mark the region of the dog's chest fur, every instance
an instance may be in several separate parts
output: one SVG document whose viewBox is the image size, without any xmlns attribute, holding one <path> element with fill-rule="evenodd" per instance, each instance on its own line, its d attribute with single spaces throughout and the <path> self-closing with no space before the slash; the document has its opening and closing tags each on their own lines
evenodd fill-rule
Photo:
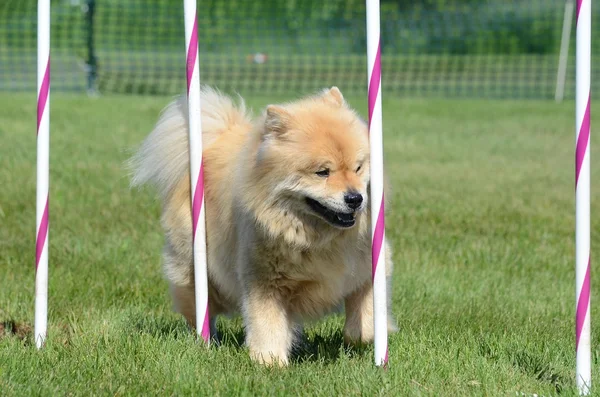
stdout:
<svg viewBox="0 0 600 397">
<path fill-rule="evenodd" d="M 368 262 L 356 243 L 353 248 L 340 236 L 325 247 L 310 249 L 300 249 L 279 240 L 259 239 L 253 247 L 250 261 L 247 265 L 246 273 L 260 285 L 262 289 L 269 290 L 278 295 L 290 312 L 299 317 L 306 318 L 318 317 L 331 310 L 368 278 Z"/>
</svg>

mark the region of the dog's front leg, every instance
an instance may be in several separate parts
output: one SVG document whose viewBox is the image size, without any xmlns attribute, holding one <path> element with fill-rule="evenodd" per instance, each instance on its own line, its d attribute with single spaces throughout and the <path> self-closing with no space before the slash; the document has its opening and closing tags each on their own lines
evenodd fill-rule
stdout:
<svg viewBox="0 0 600 397">
<path fill-rule="evenodd" d="M 251 358 L 260 363 L 283 366 L 287 365 L 289 360 L 289 354 L 293 342 L 294 330 L 290 316 L 283 303 L 278 291 L 260 286 L 256 284 L 247 287 L 243 303 L 243 312 L 246 334 L 246 343 L 249 348 Z"/>
</svg>

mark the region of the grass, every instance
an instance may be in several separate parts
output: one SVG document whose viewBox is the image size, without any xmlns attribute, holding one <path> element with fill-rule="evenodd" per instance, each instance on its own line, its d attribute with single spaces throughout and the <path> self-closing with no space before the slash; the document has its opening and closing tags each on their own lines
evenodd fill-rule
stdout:
<svg viewBox="0 0 600 397">
<path fill-rule="evenodd" d="M 372 348 L 344 349 L 341 334 L 343 316 L 337 315 L 307 327 L 305 341 L 288 370 L 268 369 L 251 364 L 242 345 L 243 332 L 239 318 L 218 322 L 225 339 L 223 346 L 205 349 L 196 343 L 181 317 L 173 313 L 160 266 L 161 238 L 158 203 L 150 190 L 130 191 L 122 163 L 151 127 L 168 98 L 52 96 L 51 130 L 50 283 L 49 340 L 41 352 L 32 345 L 34 277 L 35 197 L 35 95 L 0 93 L 0 275 L 0 387 L 3 395 L 356 395 L 574 395 L 574 272 L 573 103 L 557 105 L 551 102 L 406 100 L 385 97 L 384 112 L 386 166 L 394 188 L 386 229 L 393 246 L 395 265 L 393 308 L 402 331 L 390 337 L 390 367 L 386 372 L 372 366 Z M 593 379 L 598 379 L 598 338 L 593 334 Z M 268 103 L 269 98 L 253 97 L 248 102 L 256 109 Z M 592 218 L 593 248 L 597 245 L 599 217 Z M 600 329 L 596 306 L 592 305 L 592 330 Z M 598 194 L 593 190 L 592 215 L 600 212 Z M 348 98 L 364 115 L 364 99 Z M 593 187 L 598 182 L 593 164 Z"/>
</svg>

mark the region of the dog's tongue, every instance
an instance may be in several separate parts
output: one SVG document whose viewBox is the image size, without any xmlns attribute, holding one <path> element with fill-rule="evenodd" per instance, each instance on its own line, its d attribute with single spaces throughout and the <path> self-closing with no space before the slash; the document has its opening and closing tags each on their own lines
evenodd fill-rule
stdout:
<svg viewBox="0 0 600 397">
<path fill-rule="evenodd" d="M 352 221 L 354 218 L 354 214 L 350 213 L 347 214 L 343 213 L 340 213 L 336 214 L 337 218 L 341 221 L 346 221 L 344 222 Z"/>
</svg>

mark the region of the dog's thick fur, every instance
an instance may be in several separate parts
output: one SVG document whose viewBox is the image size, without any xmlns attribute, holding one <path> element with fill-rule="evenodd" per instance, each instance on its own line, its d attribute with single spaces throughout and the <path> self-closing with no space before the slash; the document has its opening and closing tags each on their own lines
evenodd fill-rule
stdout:
<svg viewBox="0 0 600 397">
<path fill-rule="evenodd" d="M 303 320 L 319 318 L 344 301 L 346 315 L 344 339 L 354 344 L 373 340 L 373 309 L 371 280 L 370 215 L 368 202 L 369 168 L 369 147 L 367 126 L 347 104 L 339 90 L 334 87 L 314 96 L 283 105 L 269 105 L 261 116 L 253 121 L 247 113 L 243 101 L 236 105 L 230 98 L 204 86 L 201 93 L 209 288 L 209 310 L 211 317 L 241 311 L 245 326 L 247 343 L 252 358 L 263 363 L 287 364 L 296 332 Z M 193 327 L 195 320 L 187 114 L 186 99 L 182 96 L 164 110 L 155 128 L 132 159 L 134 186 L 149 182 L 157 186 L 163 202 L 162 223 L 165 233 L 164 266 L 176 307 Z M 344 198 L 349 192 L 361 194 L 364 199 L 357 208 L 350 208 Z M 386 241 L 386 272 L 389 284 L 392 268 L 390 248 Z M 310 199 L 319 203 L 335 220 L 329 219 L 308 203 Z M 347 220 L 345 225 L 331 224 L 340 221 L 332 212 Z M 396 329 L 391 316 L 388 322 L 390 330 Z"/>
</svg>

